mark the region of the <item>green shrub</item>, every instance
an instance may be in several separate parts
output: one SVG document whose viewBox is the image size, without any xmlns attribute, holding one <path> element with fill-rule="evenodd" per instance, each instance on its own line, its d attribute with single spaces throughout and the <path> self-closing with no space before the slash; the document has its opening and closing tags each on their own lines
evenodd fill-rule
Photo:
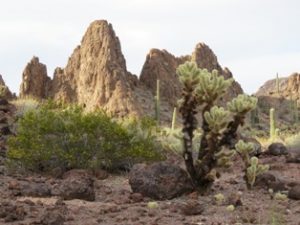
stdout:
<svg viewBox="0 0 300 225">
<path fill-rule="evenodd" d="M 41 106 L 37 109 L 28 111 L 19 119 L 17 129 L 17 136 L 9 138 L 8 164 L 35 171 L 47 171 L 57 167 L 65 169 L 78 168 L 98 168 L 115 169 L 125 163 L 130 164 L 141 161 L 148 160 L 157 160 L 161 158 L 159 147 L 150 136 L 139 136 L 133 131 L 138 129 L 138 124 L 133 124 L 131 130 L 127 129 L 116 121 L 114 121 L 102 111 L 98 111 L 85 113 L 82 108 L 74 106 L 62 106 L 51 102 Z"/>
</svg>

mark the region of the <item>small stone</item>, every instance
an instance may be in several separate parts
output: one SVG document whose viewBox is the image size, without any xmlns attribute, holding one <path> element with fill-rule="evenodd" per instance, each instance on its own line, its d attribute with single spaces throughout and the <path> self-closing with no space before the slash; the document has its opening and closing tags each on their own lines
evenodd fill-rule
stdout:
<svg viewBox="0 0 300 225">
<path fill-rule="evenodd" d="M 143 195 L 139 193 L 134 193 L 130 195 L 130 199 L 135 203 L 144 201 L 143 200 Z"/>
<path fill-rule="evenodd" d="M 188 201 L 184 203 L 181 207 L 182 214 L 185 215 L 189 216 L 192 215 L 198 215 L 202 214 L 202 213 L 204 210 L 204 205 L 200 204 L 198 201 L 194 200 L 188 200 Z"/>
</svg>

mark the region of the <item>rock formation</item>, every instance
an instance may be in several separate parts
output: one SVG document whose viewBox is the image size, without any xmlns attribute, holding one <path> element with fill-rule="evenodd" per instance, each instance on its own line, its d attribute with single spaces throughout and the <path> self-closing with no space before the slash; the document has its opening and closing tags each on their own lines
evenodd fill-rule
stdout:
<svg viewBox="0 0 300 225">
<path fill-rule="evenodd" d="M 47 98 L 48 97 L 51 79 L 49 77 L 48 78 L 46 65 L 43 64 L 39 62 L 39 58 L 37 57 L 33 57 L 29 63 L 28 63 L 23 72 L 22 82 L 20 88 L 20 97 L 30 96 L 31 97 L 39 99 Z"/>
<path fill-rule="evenodd" d="M 69 59 L 65 68 L 58 68 L 55 70 L 53 80 L 50 80 L 47 74 L 45 65 L 39 63 L 38 58 L 34 57 L 24 70 L 23 76 L 23 80 L 20 91 L 20 96 L 22 97 L 30 95 L 38 98 L 45 98 L 49 97 L 66 102 L 77 103 L 82 105 L 89 109 L 93 109 L 100 107 L 109 113 L 119 116 L 123 116 L 128 114 L 143 115 L 154 115 L 154 96 L 157 78 L 161 81 L 161 116 L 162 120 L 167 121 L 171 118 L 171 113 L 177 101 L 180 97 L 181 87 L 176 74 L 176 68 L 181 64 L 188 60 L 194 60 L 202 68 L 207 68 L 208 70 L 217 69 L 219 73 L 227 78 L 233 77 L 231 73 L 227 68 L 223 69 L 219 64 L 215 55 L 209 47 L 202 43 L 197 45 L 194 52 L 189 56 L 176 57 L 164 50 L 152 49 L 148 54 L 139 79 L 126 70 L 126 62 L 121 50 L 121 46 L 119 40 L 114 31 L 111 24 L 103 20 L 99 20 L 90 24 L 81 42 L 81 45 L 76 48 Z M 228 92 L 227 96 L 231 98 L 242 92 L 242 88 L 235 82 L 233 86 Z"/>
<path fill-rule="evenodd" d="M 67 66 L 63 69 L 58 68 L 55 72 L 53 82 L 52 94 L 54 98 L 64 100 L 68 102 L 75 102 L 84 105 L 89 109 L 100 107 L 110 113 L 122 116 L 131 112 L 138 112 L 139 110 L 135 104 L 135 100 L 132 93 L 132 81 L 134 78 L 131 74 L 127 72 L 125 59 L 121 51 L 120 41 L 113 30 L 112 25 L 103 20 L 99 20 L 92 23 L 87 30 L 81 42 L 81 45 L 76 48 L 69 59 Z"/>
<path fill-rule="evenodd" d="M 256 93 L 257 96 L 264 96 L 281 97 L 288 98 L 286 99 L 300 100 L 300 74 L 298 73 L 294 73 L 287 77 L 279 78 L 279 92 L 278 94 L 277 88 L 276 79 L 273 79 L 268 81 L 263 85 L 262 85 Z"/>
<path fill-rule="evenodd" d="M 195 61 L 199 68 L 205 68 L 211 71 L 214 69 L 218 70 L 220 75 L 222 75 L 227 79 L 232 77 L 232 73 L 226 68 L 222 69 L 218 62 L 217 57 L 209 47 L 203 43 L 200 43 L 196 45 L 194 52 L 190 55 L 180 57 L 176 57 L 164 50 L 152 49 L 149 54 L 148 54 L 140 76 L 140 81 L 152 90 L 153 93 L 155 93 L 156 87 L 156 80 L 159 79 L 161 86 L 161 97 L 167 99 L 174 106 L 180 97 L 181 91 L 181 86 L 176 74 L 176 69 L 178 66 L 186 61 Z M 234 82 L 231 89 L 230 89 L 225 97 L 226 100 L 228 100 L 239 94 L 243 92 L 240 86 L 237 82 Z"/>
<path fill-rule="evenodd" d="M 6 85 L 2 77 L 2 75 L 0 75 L 0 93 L 1 91 L 0 95 L 1 95 L 0 97 L 2 97 L 9 100 L 15 98 L 15 94 L 12 93 Z"/>
</svg>

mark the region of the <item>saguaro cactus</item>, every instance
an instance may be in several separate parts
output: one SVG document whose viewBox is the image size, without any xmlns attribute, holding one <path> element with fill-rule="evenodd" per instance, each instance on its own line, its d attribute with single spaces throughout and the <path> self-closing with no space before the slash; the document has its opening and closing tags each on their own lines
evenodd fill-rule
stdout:
<svg viewBox="0 0 300 225">
<path fill-rule="evenodd" d="M 195 186 L 205 190 L 212 184 L 215 178 L 219 176 L 218 167 L 230 167 L 233 151 L 227 151 L 232 148 L 236 142 L 237 137 L 236 133 L 239 126 L 244 124 L 245 114 L 255 108 L 257 102 L 256 98 L 245 95 L 240 95 L 227 104 L 227 110 L 222 107 L 215 106 L 215 101 L 226 92 L 233 80 L 231 79 L 226 79 L 222 76 L 218 76 L 218 71 L 214 70 L 211 72 L 205 69 L 199 69 L 195 63 L 191 62 L 187 62 L 177 68 L 177 72 L 180 81 L 183 85 L 181 105 L 179 110 L 183 119 L 183 134 L 184 152 L 183 154 L 187 170 L 191 177 Z M 202 134 L 200 146 L 197 159 L 193 159 L 193 142 L 194 132 L 197 127 L 197 122 L 196 115 L 201 108 L 200 114 L 202 117 Z"/>
<path fill-rule="evenodd" d="M 270 138 L 272 141 L 275 137 L 276 135 L 276 131 L 275 116 L 275 110 L 276 109 L 272 108 L 270 110 L 269 120 L 270 118 Z"/>
<path fill-rule="evenodd" d="M 296 99 L 294 102 L 293 100 L 293 107 L 292 114 L 293 112 L 294 123 L 298 123 L 299 118 L 298 111 L 298 104 Z"/>
<path fill-rule="evenodd" d="M 155 102 L 155 118 L 157 122 L 158 125 L 160 122 L 160 80 L 157 79 L 156 89 Z"/>
<path fill-rule="evenodd" d="M 177 109 L 175 106 L 172 117 L 172 121 L 171 130 L 174 131 L 175 130 L 176 118 L 177 113 Z"/>
<path fill-rule="evenodd" d="M 280 94 L 279 81 L 279 77 L 277 72 L 276 77 L 276 91 L 278 95 Z"/>
</svg>

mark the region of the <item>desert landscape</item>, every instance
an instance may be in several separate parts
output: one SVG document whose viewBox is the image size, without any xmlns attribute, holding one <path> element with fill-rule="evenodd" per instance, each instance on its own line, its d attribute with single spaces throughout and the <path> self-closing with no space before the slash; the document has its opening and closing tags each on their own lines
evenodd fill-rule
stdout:
<svg viewBox="0 0 300 225">
<path fill-rule="evenodd" d="M 6 84 L 4 74 L 0 79 L 0 224 L 25 225 L 94 225 L 245 225 L 249 224 L 266 225 L 300 225 L 300 125 L 299 121 L 300 85 L 300 71 L 266 81 L 252 95 L 246 94 L 230 69 L 221 65 L 212 49 L 205 43 L 195 43 L 194 51 L 187 55 L 176 56 L 164 49 L 152 48 L 146 56 L 140 74 L 129 72 L 117 33 L 108 20 L 96 20 L 91 22 L 78 45 L 70 56 L 65 67 L 57 67 L 52 75 L 48 73 L 47 66 L 36 55 L 31 58 L 23 70 L 19 93 L 13 93 Z"/>
</svg>

